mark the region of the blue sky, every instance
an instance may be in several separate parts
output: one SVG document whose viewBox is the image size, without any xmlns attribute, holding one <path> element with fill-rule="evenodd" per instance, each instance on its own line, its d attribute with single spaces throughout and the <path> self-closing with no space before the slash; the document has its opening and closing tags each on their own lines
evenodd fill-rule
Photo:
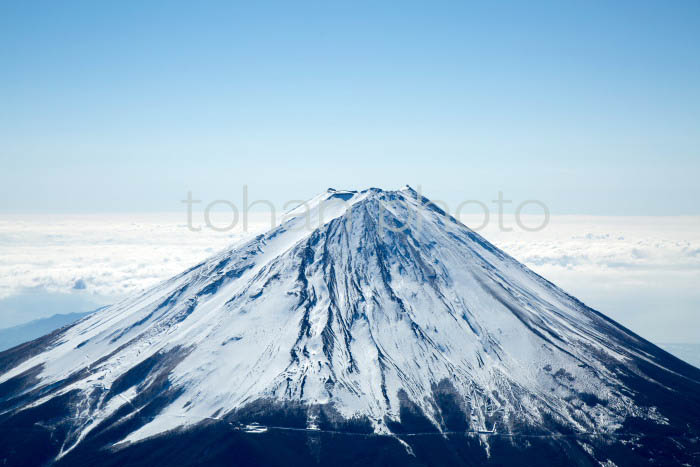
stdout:
<svg viewBox="0 0 700 467">
<path fill-rule="evenodd" d="M 455 202 L 464 199 L 493 200 L 499 190 L 513 200 L 540 199 L 555 213 L 625 215 L 700 214 L 700 127 L 700 3 L 695 1 L 543 2 L 110 2 L 16 2 L 0 3 L 0 183 L 3 187 L 0 211 L 178 211 L 188 189 L 201 199 L 240 199 L 241 187 L 248 184 L 252 196 L 281 201 L 309 197 L 328 186 L 348 187 L 420 185 L 427 195 Z"/>
</svg>

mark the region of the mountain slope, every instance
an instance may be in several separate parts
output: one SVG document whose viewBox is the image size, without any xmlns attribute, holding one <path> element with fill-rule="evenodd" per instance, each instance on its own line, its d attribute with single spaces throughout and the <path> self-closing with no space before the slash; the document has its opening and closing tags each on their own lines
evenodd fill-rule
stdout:
<svg viewBox="0 0 700 467">
<path fill-rule="evenodd" d="M 343 451 L 353 444 L 343 438 L 360 433 L 393 459 L 406 458 L 428 463 L 446 442 L 456 457 L 448 462 L 492 462 L 520 451 L 561 452 L 582 462 L 692 462 L 697 453 L 700 412 L 700 372 L 592 310 L 514 260 L 410 189 L 392 192 L 372 189 L 361 192 L 327 191 L 291 212 L 287 221 L 271 231 L 218 254 L 199 265 L 147 291 L 90 316 L 69 328 L 0 354 L 0 427 L 17 434 L 0 443 L 0 456 L 17 462 L 37 459 L 31 445 L 46 445 L 42 460 L 81 464 L 110 452 L 113 459 L 155 444 L 167 447 L 186 437 L 213 439 L 225 433 L 249 449 L 253 464 L 268 454 L 256 444 L 273 443 L 282 453 L 289 440 L 303 432 L 309 448 L 292 458 L 329 462 L 328 433 L 336 431 Z M 254 421 L 272 428 L 249 430 L 239 428 Z"/>
</svg>

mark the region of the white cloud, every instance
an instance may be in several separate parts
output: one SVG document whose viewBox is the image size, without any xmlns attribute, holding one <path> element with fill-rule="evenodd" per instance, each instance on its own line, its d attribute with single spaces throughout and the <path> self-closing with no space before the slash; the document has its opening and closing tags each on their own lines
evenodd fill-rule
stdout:
<svg viewBox="0 0 700 467">
<path fill-rule="evenodd" d="M 540 232 L 527 232 L 517 228 L 512 216 L 504 218 L 504 226 L 514 229 L 510 232 L 500 231 L 496 218 L 480 233 L 496 245 L 575 296 L 650 339 L 672 342 L 700 342 L 700 217 L 623 217 L 553 216 L 548 226 Z M 27 287 L 48 292 L 92 296 L 99 302 L 107 302 L 147 287 L 178 273 L 232 243 L 270 227 L 268 216 L 252 215 L 249 231 L 216 232 L 205 227 L 197 232 L 188 231 L 184 213 L 163 214 L 57 215 L 50 216 L 26 215 L 5 216 L 0 222 L 0 299 L 22 293 Z M 482 220 L 477 216 L 463 216 L 467 225 L 480 225 Z M 538 225 L 538 219 L 524 219 L 525 225 Z M 228 220 L 222 219 L 215 225 L 225 225 Z"/>
<path fill-rule="evenodd" d="M 699 216 L 652 217 L 553 216 L 548 227 L 537 233 L 518 231 L 512 218 L 506 218 L 505 225 L 515 227 L 512 232 L 501 232 L 494 221 L 482 233 L 485 237 L 510 254 L 584 302 L 613 318 L 649 339 L 668 342 L 700 342 L 700 220 Z M 464 222 L 478 225 L 482 220 L 465 217 Z M 539 225 L 536 220 L 525 224 Z"/>
<path fill-rule="evenodd" d="M 178 273 L 224 247 L 243 238 L 242 229 L 221 233 L 204 228 L 197 232 L 188 231 L 184 214 L 172 213 L 168 214 L 55 215 L 51 216 L 24 215 L 6 216 L 0 222 L 0 298 L 11 296 L 26 288 L 40 288 L 50 292 L 68 292 L 82 290 L 95 295 L 117 298 L 149 286 Z M 254 233 L 264 228 L 263 221 L 250 223 L 250 231 Z"/>
</svg>

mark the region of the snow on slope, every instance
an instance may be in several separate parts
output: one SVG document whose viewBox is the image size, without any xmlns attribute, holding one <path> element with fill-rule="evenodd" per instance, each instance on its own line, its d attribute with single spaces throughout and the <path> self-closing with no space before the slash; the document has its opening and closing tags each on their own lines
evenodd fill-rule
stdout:
<svg viewBox="0 0 700 467">
<path fill-rule="evenodd" d="M 346 418 L 366 416 L 377 433 L 388 433 L 406 403 L 418 408 L 439 430 L 445 427 L 435 403 L 435 391 L 448 385 L 456 393 L 477 429 L 516 432 L 524 427 L 562 426 L 575 432 L 614 432 L 629 416 L 667 422 L 654 406 L 639 406 L 614 365 L 634 366 L 640 361 L 659 366 L 647 343 L 547 282 L 444 213 L 410 188 L 398 191 L 371 189 L 359 192 L 329 190 L 289 213 L 288 219 L 272 231 L 221 252 L 170 280 L 88 317 L 60 334 L 50 346 L 0 374 L 0 384 L 26 374 L 34 377 L 24 392 L 36 394 L 21 410 L 78 390 L 86 402 L 73 407 L 73 434 L 60 455 L 69 452 L 96 427 L 115 416 L 128 417 L 130 404 L 150 387 L 164 388 L 152 397 L 162 399 L 156 414 L 121 441 L 135 441 L 211 418 L 218 419 L 257 400 L 302 401 L 310 406 L 331 404 Z"/>
</svg>

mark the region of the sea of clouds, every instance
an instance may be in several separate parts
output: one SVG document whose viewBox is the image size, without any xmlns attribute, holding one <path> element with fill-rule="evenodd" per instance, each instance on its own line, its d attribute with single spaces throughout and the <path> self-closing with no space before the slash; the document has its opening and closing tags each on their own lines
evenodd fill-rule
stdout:
<svg viewBox="0 0 700 467">
<path fill-rule="evenodd" d="M 230 231 L 220 232 L 204 227 L 196 233 L 188 229 L 185 213 L 157 214 L 6 215 L 0 221 L 0 329 L 55 314 L 89 310 L 113 302 L 174 275 L 225 247 L 269 228 L 270 220 L 266 213 L 251 213 L 247 232 L 239 226 Z M 657 342 L 700 343 L 700 216 L 674 217 L 552 216 L 548 225 L 536 233 L 518 228 L 512 216 L 505 216 L 501 223 L 494 217 L 479 233 L 508 253 L 581 300 L 646 337 Z M 477 216 L 462 216 L 467 225 L 482 225 L 483 218 Z M 541 219 L 523 217 L 523 225 L 541 225 Z"/>
</svg>

